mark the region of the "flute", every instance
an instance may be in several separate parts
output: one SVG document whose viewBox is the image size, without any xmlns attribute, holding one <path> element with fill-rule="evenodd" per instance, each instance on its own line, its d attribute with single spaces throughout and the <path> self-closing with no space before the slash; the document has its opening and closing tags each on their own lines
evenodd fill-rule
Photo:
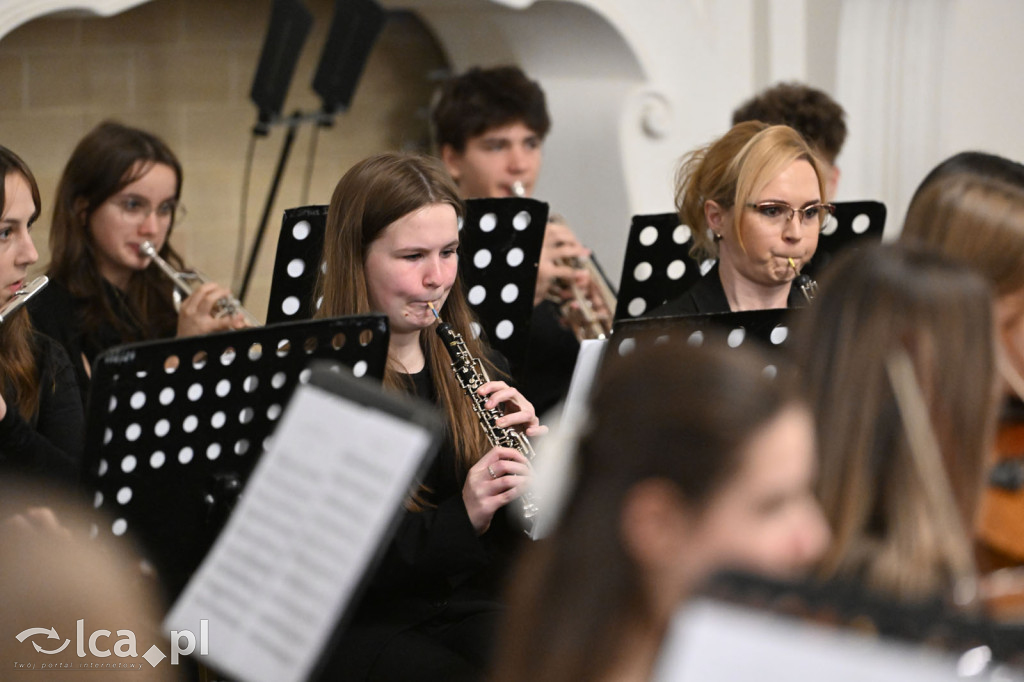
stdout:
<svg viewBox="0 0 1024 682">
<path fill-rule="evenodd" d="M 47 276 L 39 276 L 19 289 L 13 295 L 0 309 L 0 325 L 4 322 L 33 296 L 45 287 L 49 281 Z"/>
</svg>

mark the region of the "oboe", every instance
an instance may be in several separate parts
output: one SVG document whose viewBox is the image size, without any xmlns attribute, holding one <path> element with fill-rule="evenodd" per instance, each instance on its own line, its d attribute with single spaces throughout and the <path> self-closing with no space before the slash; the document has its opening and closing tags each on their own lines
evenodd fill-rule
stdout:
<svg viewBox="0 0 1024 682">
<path fill-rule="evenodd" d="M 793 258 L 788 258 L 789 265 L 795 271 L 797 275 L 794 281 L 798 286 L 806 301 L 809 303 L 815 298 L 817 291 L 817 283 L 809 275 L 801 274 L 794 261 Z"/>
<path fill-rule="evenodd" d="M 435 330 L 443 342 L 452 360 L 451 366 L 459 383 L 470 400 L 471 405 L 491 445 L 515 449 L 532 461 L 535 453 L 527 437 L 514 429 L 496 426 L 496 420 L 504 414 L 500 407 L 487 408 L 485 404 L 487 399 L 477 393 L 477 389 L 490 380 L 480 360 L 470 354 L 461 334 L 454 330 L 448 323 L 441 321 L 438 311 L 428 303 L 431 310 L 439 323 Z M 527 525 L 527 534 L 532 530 L 532 520 L 539 510 L 535 498 L 531 491 L 527 490 L 519 497 L 522 516 Z"/>
<path fill-rule="evenodd" d="M 39 276 L 29 283 L 20 288 L 0 309 L 0 325 L 4 322 L 33 296 L 45 287 L 48 283 L 48 277 L 44 276 Z"/>
</svg>

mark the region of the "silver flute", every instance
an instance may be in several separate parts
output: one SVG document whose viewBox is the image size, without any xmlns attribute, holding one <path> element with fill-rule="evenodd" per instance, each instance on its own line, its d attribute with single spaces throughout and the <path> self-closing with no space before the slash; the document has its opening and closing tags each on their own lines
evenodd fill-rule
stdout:
<svg viewBox="0 0 1024 682">
<path fill-rule="evenodd" d="M 531 462 L 534 458 L 535 452 L 526 436 L 515 429 L 496 426 L 496 420 L 504 415 L 501 407 L 487 408 L 485 404 L 487 399 L 477 393 L 477 389 L 490 380 L 479 358 L 472 356 L 467 347 L 461 334 L 454 330 L 448 323 L 441 321 L 438 311 L 431 305 L 429 306 L 439 323 L 435 330 L 443 342 L 452 361 L 451 366 L 459 383 L 470 401 L 475 414 L 491 445 L 512 448 L 524 455 Z M 534 494 L 527 489 L 518 499 L 521 506 L 521 514 L 526 526 L 526 532 L 531 534 L 533 521 L 539 510 Z"/>
<path fill-rule="evenodd" d="M 33 296 L 40 291 L 47 285 L 49 280 L 47 276 L 39 276 L 19 289 L 13 295 L 0 309 L 0 324 L 6 321 L 15 312 L 20 308 Z"/>
<path fill-rule="evenodd" d="M 161 271 L 170 278 L 175 288 L 175 303 L 176 309 L 182 299 L 187 298 L 192 294 L 195 287 L 210 280 L 203 275 L 195 272 L 184 273 L 178 271 L 159 255 L 151 242 L 145 241 L 139 245 L 139 252 L 150 258 Z M 240 313 L 248 326 L 257 327 L 263 325 L 255 316 L 245 309 L 235 297 L 223 297 L 217 301 L 211 313 L 216 318 L 234 315 Z"/>
</svg>

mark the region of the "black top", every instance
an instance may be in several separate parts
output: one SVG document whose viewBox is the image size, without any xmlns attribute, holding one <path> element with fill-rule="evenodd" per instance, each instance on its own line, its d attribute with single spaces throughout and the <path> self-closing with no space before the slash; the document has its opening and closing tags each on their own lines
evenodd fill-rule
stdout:
<svg viewBox="0 0 1024 682">
<path fill-rule="evenodd" d="M 366 679 L 382 648 L 402 631 L 414 630 L 429 639 L 436 628 L 468 618 L 493 616 L 495 622 L 502 608 L 499 596 L 504 574 L 527 535 L 501 510 L 496 513 L 488 530 L 478 537 L 471 523 L 461 494 L 466 474 L 456 472 L 454 447 L 448 436 L 422 482 L 428 492 L 419 494 L 427 504 L 421 511 L 406 511 L 397 531 L 366 589 L 338 647 L 332 653 L 329 668 L 332 679 L 357 680 Z M 437 399 L 429 367 L 411 377 L 415 394 L 436 403 Z M 417 679 L 418 662 L 413 654 L 407 662 L 410 679 Z M 484 648 L 490 644 L 490 632 L 475 632 Z M 516 509 L 514 502 L 506 508 L 513 514 Z"/>
<path fill-rule="evenodd" d="M 39 408 L 31 423 L 22 418 L 8 390 L 3 391 L 8 410 L 0 423 L 0 470 L 72 483 L 76 480 L 80 468 L 84 439 L 84 417 L 72 367 L 65 352 L 56 342 L 37 331 L 34 335 L 34 352 L 39 379 Z"/>
<path fill-rule="evenodd" d="M 523 394 L 533 405 L 540 417 L 566 397 L 573 375 L 580 345 L 573 332 L 563 323 L 559 304 L 546 300 L 534 307 L 532 317 L 526 357 L 523 367 L 514 370 Z"/>
<path fill-rule="evenodd" d="M 720 277 L 717 263 L 701 280 L 682 295 L 661 305 L 644 317 L 660 317 L 722 313 L 727 313 L 731 311 Z M 793 285 L 790 290 L 787 300 L 787 308 L 796 308 L 803 307 L 806 301 L 798 286 Z"/>
<path fill-rule="evenodd" d="M 74 297 L 62 282 L 51 279 L 48 285 L 27 303 L 33 324 L 38 329 L 61 344 L 72 362 L 81 397 L 81 403 L 85 405 L 90 382 L 86 364 L 90 367 L 100 353 L 114 346 L 147 338 L 135 315 L 121 293 L 110 283 L 103 281 L 103 293 L 110 308 L 134 331 L 128 339 L 109 323 L 104 323 L 96 330 L 88 333 L 84 327 L 84 311 L 87 299 Z"/>
</svg>

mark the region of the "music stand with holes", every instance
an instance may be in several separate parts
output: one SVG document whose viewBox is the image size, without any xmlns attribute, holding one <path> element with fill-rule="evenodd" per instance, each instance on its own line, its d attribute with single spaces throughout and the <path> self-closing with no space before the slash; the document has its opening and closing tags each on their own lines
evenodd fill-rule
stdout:
<svg viewBox="0 0 1024 682">
<path fill-rule="evenodd" d="M 672 342 L 702 343 L 707 336 L 704 332 L 710 328 L 718 329 L 720 333 L 714 337 L 723 339 L 732 347 L 737 347 L 752 340 L 764 347 L 775 348 L 783 347 L 789 337 L 789 331 L 795 316 L 800 314 L 800 309 L 768 309 L 762 310 L 709 314 L 642 318 L 619 320 L 614 324 L 609 353 L 624 353 L 635 347 L 640 336 L 651 342 L 665 340 Z"/>
<path fill-rule="evenodd" d="M 886 221 L 887 211 L 883 203 L 877 201 L 835 202 L 835 213 L 823 227 L 819 237 L 819 246 L 810 262 L 802 270 L 813 278 L 817 278 L 838 253 L 846 248 L 872 242 L 881 242 Z"/>
<path fill-rule="evenodd" d="M 329 360 L 352 369 L 352 374 L 378 380 L 383 376 L 389 337 L 387 318 L 382 315 L 366 315 L 284 324 L 202 336 L 138 343 L 109 349 L 93 364 L 83 483 L 94 495 L 94 506 L 114 519 L 111 525 L 96 529 L 99 534 L 134 537 L 172 598 L 179 592 L 215 538 L 264 448 L 296 384 L 308 375 L 307 365 L 314 360 Z"/>
<path fill-rule="evenodd" d="M 523 364 L 526 356 L 540 254 L 548 217 L 548 204 L 529 198 L 508 197 L 466 200 L 466 214 L 460 234 L 460 269 L 468 301 L 477 315 L 489 344 L 505 356 L 513 372 Z"/>
<path fill-rule="evenodd" d="M 633 216 L 629 232 L 614 319 L 616 321 L 643 316 L 672 298 L 684 293 L 699 281 L 701 274 L 699 264 L 688 254 L 693 242 L 690 228 L 680 224 L 678 214 L 673 213 Z"/>
<path fill-rule="evenodd" d="M 267 324 L 310 319 L 317 308 L 313 300 L 316 282 L 322 258 L 328 205 L 309 205 L 285 210 L 275 256 L 267 314 Z"/>
<path fill-rule="evenodd" d="M 615 321 L 643 317 L 665 303 L 686 293 L 712 265 L 712 261 L 698 262 L 688 253 L 693 244 L 691 228 L 680 224 L 676 212 L 633 216 L 621 275 Z M 834 217 L 823 226 L 815 255 L 802 271 L 816 278 L 839 251 L 866 240 L 880 241 L 884 230 L 887 211 L 883 203 L 875 201 L 837 202 Z"/>
</svg>

